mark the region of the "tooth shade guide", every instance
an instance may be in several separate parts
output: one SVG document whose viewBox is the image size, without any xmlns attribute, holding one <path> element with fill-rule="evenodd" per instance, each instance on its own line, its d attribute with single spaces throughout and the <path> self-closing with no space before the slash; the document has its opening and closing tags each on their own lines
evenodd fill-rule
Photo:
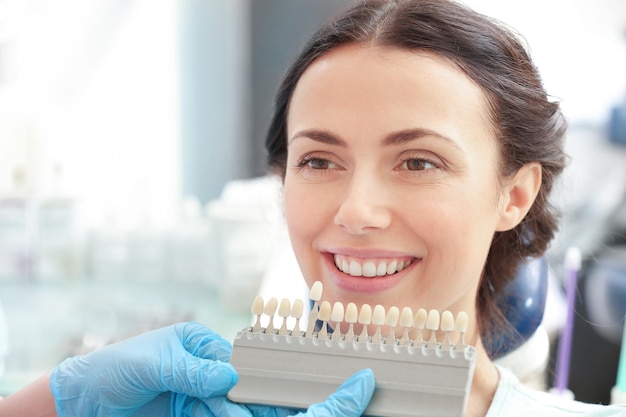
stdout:
<svg viewBox="0 0 626 417">
<path fill-rule="evenodd" d="M 456 417 L 464 415 L 476 361 L 476 350 L 471 346 L 463 347 L 461 351 L 434 346 L 436 353 L 422 344 L 403 343 L 395 340 L 393 345 L 387 347 L 385 339 L 375 344 L 373 337 L 366 341 L 350 341 L 326 339 L 323 332 L 329 319 L 333 324 L 339 313 L 334 316 L 329 301 L 319 302 L 319 318 L 323 328 L 309 339 L 298 332 L 285 335 L 251 331 L 250 327 L 238 333 L 234 341 L 231 362 L 239 374 L 238 384 L 228 394 L 230 399 L 237 402 L 304 408 L 323 400 L 335 389 L 357 369 L 368 367 L 374 370 L 376 377 L 376 394 L 363 415 L 428 417 L 435 416 Z M 385 308 L 378 305 L 373 308 L 370 324 L 378 330 L 384 325 L 393 324 L 420 331 L 420 326 L 434 333 L 436 328 L 449 335 L 451 312 L 441 312 L 441 322 L 434 326 L 434 318 L 439 312 L 427 314 L 426 321 L 411 315 L 410 308 L 403 308 L 401 314 L 393 307 L 391 316 L 385 315 Z M 347 321 L 367 327 L 366 322 L 357 311 L 357 306 L 353 304 Z M 454 322 L 454 331 L 458 330 L 462 335 L 467 329 L 467 315 L 459 314 Z M 286 307 L 278 308 L 278 315 L 282 317 Z M 262 313 L 271 312 L 273 302 L 269 302 L 270 306 Z M 286 386 L 291 394 L 285 399 Z M 354 367 L 346 368 L 345 363 L 351 363 Z M 291 401 L 287 405 L 280 401 Z M 295 309 L 295 301 L 291 309 Z"/>
</svg>

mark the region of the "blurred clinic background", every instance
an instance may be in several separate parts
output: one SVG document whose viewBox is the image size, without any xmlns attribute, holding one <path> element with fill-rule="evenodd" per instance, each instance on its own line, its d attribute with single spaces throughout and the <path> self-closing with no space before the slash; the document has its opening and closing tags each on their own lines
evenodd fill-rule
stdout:
<svg viewBox="0 0 626 417">
<path fill-rule="evenodd" d="M 305 294 L 287 243 L 280 207 L 280 183 L 265 176 L 264 136 L 272 109 L 273 94 L 288 63 L 320 23 L 350 4 L 353 0 L 0 0 L 0 396 L 30 381 L 66 357 L 156 327 L 183 320 L 199 320 L 230 338 L 250 321 L 249 307 L 254 296 L 263 291 L 287 292 L 293 298 Z M 511 25 L 526 37 L 550 93 L 561 101 L 571 126 L 567 147 L 573 161 L 559 186 L 556 203 L 563 209 L 563 227 L 547 257 L 551 270 L 551 288 L 543 321 L 554 349 L 565 316 L 563 256 L 568 246 L 580 247 L 584 261 L 578 283 L 570 388 L 579 399 L 606 402 L 615 380 L 626 306 L 626 2 L 622 0 L 530 0 L 524 1 L 470 0 L 466 3 Z"/>
</svg>

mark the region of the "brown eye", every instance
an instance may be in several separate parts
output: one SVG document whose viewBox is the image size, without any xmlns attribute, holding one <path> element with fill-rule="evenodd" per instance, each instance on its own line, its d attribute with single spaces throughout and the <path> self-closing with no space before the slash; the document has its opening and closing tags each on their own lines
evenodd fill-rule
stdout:
<svg viewBox="0 0 626 417">
<path fill-rule="evenodd" d="M 406 167 L 406 169 L 413 171 L 420 171 L 435 168 L 437 167 L 431 162 L 423 159 L 409 159 L 405 161 Z"/>
<path fill-rule="evenodd" d="M 309 168 L 318 170 L 329 169 L 330 167 L 330 163 L 328 160 L 317 158 L 313 158 L 306 162 L 308 163 Z"/>
</svg>

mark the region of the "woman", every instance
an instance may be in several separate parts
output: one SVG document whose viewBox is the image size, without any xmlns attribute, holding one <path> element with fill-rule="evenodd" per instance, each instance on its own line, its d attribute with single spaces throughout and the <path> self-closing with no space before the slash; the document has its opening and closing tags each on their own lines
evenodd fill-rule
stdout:
<svg viewBox="0 0 626 417">
<path fill-rule="evenodd" d="M 495 300 L 525 258 L 543 255 L 558 226 L 549 197 L 555 177 L 563 170 L 566 160 L 562 147 L 567 124 L 556 103 L 549 99 L 528 53 L 514 35 L 495 22 L 456 3 L 442 0 L 363 1 L 319 31 L 288 71 L 278 93 L 275 112 L 266 143 L 272 168 L 284 178 L 285 213 L 292 246 L 308 285 L 319 279 L 324 284 L 324 298 L 332 301 L 418 307 L 467 312 L 471 322 L 466 338 L 479 352 L 467 409 L 468 416 L 559 415 L 626 413 L 625 408 L 608 409 L 559 399 L 523 388 L 506 370 L 496 368 L 484 346 L 494 335 L 509 330 Z"/>
</svg>

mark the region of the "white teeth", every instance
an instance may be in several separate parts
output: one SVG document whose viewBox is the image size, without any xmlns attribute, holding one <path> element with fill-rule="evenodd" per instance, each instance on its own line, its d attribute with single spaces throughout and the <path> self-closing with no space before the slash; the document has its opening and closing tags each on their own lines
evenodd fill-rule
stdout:
<svg viewBox="0 0 626 417">
<path fill-rule="evenodd" d="M 373 261 L 368 261 L 363 264 L 362 272 L 364 277 L 372 277 L 376 276 L 377 272 L 377 270 L 376 266 Z"/>
<path fill-rule="evenodd" d="M 358 262 L 354 261 L 351 261 L 350 264 L 349 270 L 349 274 L 353 276 L 362 276 L 362 270 L 361 266 Z"/>
<path fill-rule="evenodd" d="M 362 261 L 353 258 L 351 259 L 341 255 L 334 255 L 334 262 L 336 267 L 341 271 L 352 276 L 359 277 L 373 277 L 390 275 L 401 271 L 410 265 L 412 261 L 400 261 L 396 260 L 386 261 L 366 260 Z"/>
</svg>

